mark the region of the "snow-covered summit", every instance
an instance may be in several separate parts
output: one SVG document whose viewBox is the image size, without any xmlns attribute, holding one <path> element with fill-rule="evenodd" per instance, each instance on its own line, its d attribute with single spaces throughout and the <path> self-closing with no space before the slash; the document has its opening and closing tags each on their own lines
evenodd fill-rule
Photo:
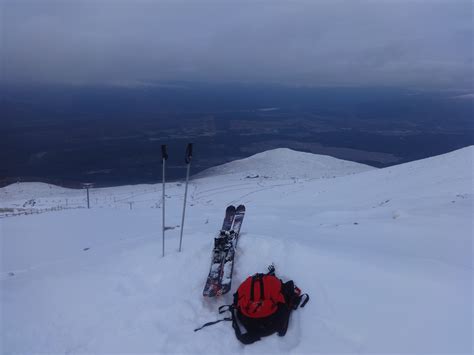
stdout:
<svg viewBox="0 0 474 355">
<path fill-rule="evenodd" d="M 377 169 L 367 165 L 339 159 L 329 156 L 297 151 L 286 148 L 278 148 L 256 154 L 250 157 L 226 163 L 206 170 L 196 175 L 195 178 L 224 175 L 235 174 L 250 176 L 259 176 L 280 179 L 297 178 L 301 178 L 305 179 L 310 178 L 326 178 L 347 175 Z"/>
</svg>

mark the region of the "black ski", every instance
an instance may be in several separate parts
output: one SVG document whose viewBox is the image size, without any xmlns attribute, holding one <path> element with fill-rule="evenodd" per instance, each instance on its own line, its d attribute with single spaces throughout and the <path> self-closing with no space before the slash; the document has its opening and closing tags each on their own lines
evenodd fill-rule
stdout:
<svg viewBox="0 0 474 355">
<path fill-rule="evenodd" d="M 203 292 L 204 296 L 212 297 L 218 295 L 219 286 L 222 273 L 222 267 L 228 247 L 228 236 L 233 224 L 236 211 L 235 206 L 228 206 L 226 210 L 225 216 L 220 234 L 214 241 L 214 248 L 212 254 L 212 260 L 210 269 Z"/>
<path fill-rule="evenodd" d="M 230 245 L 227 251 L 222 268 L 219 291 L 218 294 L 224 294 L 230 291 L 231 287 L 232 277 L 234 262 L 235 252 L 238 240 L 240 233 L 241 226 L 245 215 L 245 205 L 239 205 L 236 210 L 235 214 L 234 221 L 232 228 L 229 234 L 231 238 Z"/>
</svg>

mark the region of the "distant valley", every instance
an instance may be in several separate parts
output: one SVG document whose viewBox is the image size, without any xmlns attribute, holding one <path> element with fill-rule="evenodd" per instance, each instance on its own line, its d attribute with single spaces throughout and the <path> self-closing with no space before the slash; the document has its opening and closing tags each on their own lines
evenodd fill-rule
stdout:
<svg viewBox="0 0 474 355">
<path fill-rule="evenodd" d="M 474 144 L 474 128 L 471 121 L 473 100 L 469 98 L 457 98 L 451 93 L 419 92 L 412 90 L 377 88 L 366 89 L 348 88 L 292 88 L 280 86 L 258 86 L 181 83 L 175 86 L 111 87 L 2 87 L 5 98 L 0 105 L 2 120 L 0 147 L 0 181 L 2 185 L 17 181 L 43 181 L 76 188 L 82 182 L 92 182 L 100 186 L 155 182 L 161 179 L 160 144 L 167 144 L 169 149 L 168 176 L 172 181 L 184 177 L 184 148 L 189 141 L 195 144 L 192 172 L 196 173 L 210 167 L 270 149 L 282 147 L 331 156 L 379 167 L 388 166 L 440 154 L 469 145 Z"/>
</svg>

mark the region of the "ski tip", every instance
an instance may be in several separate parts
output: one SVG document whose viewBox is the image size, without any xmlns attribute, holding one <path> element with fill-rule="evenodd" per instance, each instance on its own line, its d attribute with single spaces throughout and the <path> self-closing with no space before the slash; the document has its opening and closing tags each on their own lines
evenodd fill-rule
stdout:
<svg viewBox="0 0 474 355">
<path fill-rule="evenodd" d="M 245 205 L 242 204 L 238 206 L 237 209 L 239 211 L 245 211 Z"/>
<path fill-rule="evenodd" d="M 231 205 L 229 205 L 226 209 L 226 211 L 232 211 L 236 209 L 235 206 Z"/>
</svg>

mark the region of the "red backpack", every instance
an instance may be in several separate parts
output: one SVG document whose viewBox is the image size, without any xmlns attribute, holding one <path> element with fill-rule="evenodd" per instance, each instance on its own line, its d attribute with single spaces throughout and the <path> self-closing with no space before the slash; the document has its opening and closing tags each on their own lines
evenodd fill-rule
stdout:
<svg viewBox="0 0 474 355">
<path fill-rule="evenodd" d="M 304 307 L 309 300 L 308 294 L 302 294 L 299 288 L 295 286 L 293 281 L 289 281 L 285 283 L 274 275 L 274 266 L 270 266 L 268 274 L 262 274 L 258 273 L 247 278 L 239 287 L 237 291 L 234 295 L 234 300 L 232 305 L 227 305 L 219 307 L 219 313 L 223 313 L 227 311 L 231 312 L 231 317 L 225 318 L 215 322 L 207 323 L 195 331 L 212 324 L 225 320 L 231 321 L 237 338 L 244 344 L 250 344 L 261 339 L 262 336 L 267 336 L 276 332 L 280 336 L 285 336 L 288 327 L 290 315 L 292 310 L 296 310 L 299 306 Z"/>
</svg>

